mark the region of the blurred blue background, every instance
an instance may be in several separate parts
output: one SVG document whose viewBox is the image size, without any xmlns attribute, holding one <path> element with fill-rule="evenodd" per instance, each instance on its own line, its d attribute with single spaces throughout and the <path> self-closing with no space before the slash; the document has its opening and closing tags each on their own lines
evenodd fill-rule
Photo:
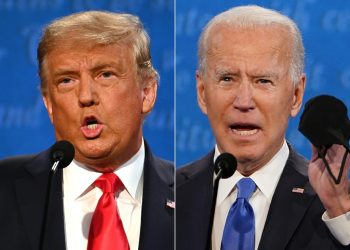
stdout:
<svg viewBox="0 0 350 250">
<path fill-rule="evenodd" d="M 0 0 L 0 72 L 1 76 L 0 107 L 0 158 L 21 154 L 35 153 L 47 148 L 54 143 L 54 132 L 47 115 L 38 89 L 39 81 L 37 74 L 36 49 L 43 26 L 55 19 L 71 13 L 87 10 L 106 10 L 118 12 L 127 12 L 139 16 L 151 38 L 151 51 L 153 62 L 161 77 L 156 107 L 146 120 L 144 127 L 144 136 L 151 146 L 155 154 L 169 160 L 174 160 L 174 0 L 168 0 L 72 0 Z"/>
<path fill-rule="evenodd" d="M 350 1 L 336 0 L 330 1 L 326 0 L 262 0 L 258 1 L 238 0 L 222 0 L 212 1 L 194 0 L 190 1 L 182 0 L 176 0 L 176 7 L 176 165 L 180 166 L 204 155 L 213 148 L 215 142 L 206 118 L 200 111 L 197 104 L 195 89 L 195 78 L 197 43 L 200 32 L 210 18 L 222 11 L 240 5 L 254 4 L 277 10 L 289 16 L 298 24 L 303 36 L 306 55 L 307 90 L 304 97 L 304 103 L 313 96 L 324 94 L 334 95 L 343 100 L 348 107 L 350 107 L 350 52 L 349 48 L 350 36 Z M 309 159 L 311 153 L 310 144 L 297 129 L 300 115 L 290 121 L 290 125 L 287 132 L 287 140 L 292 143 L 297 150 Z"/>
<path fill-rule="evenodd" d="M 350 106 L 350 64 L 348 46 L 350 39 L 350 2 L 341 0 L 288 0 L 262 0 L 258 1 L 240 0 L 194 0 L 190 1 L 176 0 L 176 31 L 174 31 L 174 0 L 51 0 L 0 0 L 0 65 L 1 80 L 0 105 L 0 158 L 14 155 L 39 152 L 54 143 L 53 131 L 39 94 L 36 60 L 36 46 L 43 26 L 54 19 L 78 11 L 97 9 L 131 13 L 139 15 L 151 37 L 151 48 L 153 61 L 161 76 L 160 86 L 156 106 L 144 125 L 145 137 L 157 155 L 170 160 L 174 160 L 174 119 L 176 123 L 176 160 L 177 166 L 197 159 L 212 149 L 215 142 L 206 118 L 200 111 L 197 105 L 195 89 L 195 78 L 197 42 L 200 32 L 209 19 L 220 12 L 234 6 L 249 4 L 256 4 L 277 10 L 291 17 L 300 27 L 304 40 L 306 56 L 307 90 L 303 101 L 320 94 L 332 94 L 343 100 L 348 107 Z M 299 116 L 290 121 L 290 126 L 287 133 L 287 139 L 306 157 L 310 157 L 310 146 L 306 139 L 297 131 Z M 174 115 L 174 33 L 176 38 L 176 120 Z"/>
</svg>

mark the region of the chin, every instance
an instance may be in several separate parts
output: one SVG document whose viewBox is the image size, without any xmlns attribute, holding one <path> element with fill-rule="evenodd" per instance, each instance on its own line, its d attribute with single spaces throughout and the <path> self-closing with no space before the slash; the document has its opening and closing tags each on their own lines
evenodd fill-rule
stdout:
<svg viewBox="0 0 350 250">
<path fill-rule="evenodd" d="M 259 155 L 256 149 L 252 148 L 254 149 L 245 150 L 241 150 L 237 151 L 234 153 L 233 154 L 236 158 L 239 164 L 240 163 L 247 163 L 256 161 L 259 157 Z"/>
<path fill-rule="evenodd" d="M 101 145 L 97 143 L 86 143 L 86 142 L 79 145 L 76 145 L 76 148 L 81 158 L 95 160 L 95 161 L 102 160 L 106 158 L 110 155 L 111 151 L 110 148 Z"/>
<path fill-rule="evenodd" d="M 91 150 L 87 150 L 85 153 L 86 157 L 88 158 L 97 159 L 95 160 L 100 159 L 102 160 L 108 158 L 111 154 L 111 149 L 107 148 L 98 148 Z"/>
</svg>

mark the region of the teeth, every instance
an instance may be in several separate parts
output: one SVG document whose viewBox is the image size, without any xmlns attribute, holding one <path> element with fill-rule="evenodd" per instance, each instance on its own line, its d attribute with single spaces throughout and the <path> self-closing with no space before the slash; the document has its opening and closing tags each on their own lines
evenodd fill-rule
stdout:
<svg viewBox="0 0 350 250">
<path fill-rule="evenodd" d="M 88 127 L 87 128 L 92 130 L 97 128 L 99 126 L 96 124 L 90 124 L 86 126 Z"/>
<path fill-rule="evenodd" d="M 239 135 L 244 136 L 248 136 L 256 134 L 258 131 L 257 129 L 247 130 L 241 130 L 233 129 L 233 132 Z"/>
</svg>

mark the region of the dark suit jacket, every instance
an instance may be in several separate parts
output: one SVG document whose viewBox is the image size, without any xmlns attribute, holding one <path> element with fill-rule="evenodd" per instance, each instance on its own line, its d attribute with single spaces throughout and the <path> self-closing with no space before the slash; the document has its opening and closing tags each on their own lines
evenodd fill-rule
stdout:
<svg viewBox="0 0 350 250">
<path fill-rule="evenodd" d="M 349 249 L 349 247 L 342 246 L 335 240 L 322 220 L 321 217 L 325 210 L 322 205 L 318 197 L 312 189 L 308 181 L 307 172 L 307 161 L 299 155 L 292 149 L 290 149 L 290 154 L 272 199 L 262 236 L 258 250 L 280 250 L 284 249 L 297 250 L 305 249 L 312 250 Z M 212 200 L 214 167 L 213 162 L 214 151 L 203 158 L 178 170 L 177 175 L 177 183 L 176 196 L 177 200 L 176 217 L 176 234 L 177 250 L 201 250 L 208 249 L 206 245 L 208 230 L 208 224 Z M 291 191 L 295 187 L 305 188 L 304 193 L 296 193 Z"/>
<path fill-rule="evenodd" d="M 17 157 L 0 161 L 0 200 L 0 249 L 9 250 L 36 250 L 39 248 L 40 234 L 44 211 L 44 207 L 50 166 L 49 155 L 48 150 L 37 155 L 29 156 Z M 174 230 L 173 209 L 166 206 L 167 199 L 174 200 L 173 193 L 174 172 L 172 164 L 153 156 L 145 142 L 144 186 L 141 219 L 141 226 L 139 246 L 139 250 L 154 250 L 173 249 L 174 241 Z M 62 170 L 59 168 L 53 181 L 53 189 L 51 195 L 51 205 L 49 209 L 48 220 L 48 226 L 45 233 L 46 237 L 44 250 L 65 250 L 65 240 L 63 212 L 62 185 Z"/>
</svg>

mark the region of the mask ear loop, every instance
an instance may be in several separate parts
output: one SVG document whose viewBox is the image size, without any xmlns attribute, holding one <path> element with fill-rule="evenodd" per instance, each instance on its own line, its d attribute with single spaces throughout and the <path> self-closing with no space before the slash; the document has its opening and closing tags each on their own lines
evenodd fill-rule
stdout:
<svg viewBox="0 0 350 250">
<path fill-rule="evenodd" d="M 339 184 L 342 176 L 346 161 L 347 155 L 350 151 L 346 148 L 345 152 L 344 153 L 340 169 L 339 171 L 338 178 L 336 178 L 331 170 L 329 165 L 326 159 L 325 160 L 325 156 L 330 146 L 323 146 L 321 147 L 317 147 L 318 156 L 321 157 L 321 158 L 325 165 L 328 172 L 335 183 L 335 184 Z"/>
</svg>

